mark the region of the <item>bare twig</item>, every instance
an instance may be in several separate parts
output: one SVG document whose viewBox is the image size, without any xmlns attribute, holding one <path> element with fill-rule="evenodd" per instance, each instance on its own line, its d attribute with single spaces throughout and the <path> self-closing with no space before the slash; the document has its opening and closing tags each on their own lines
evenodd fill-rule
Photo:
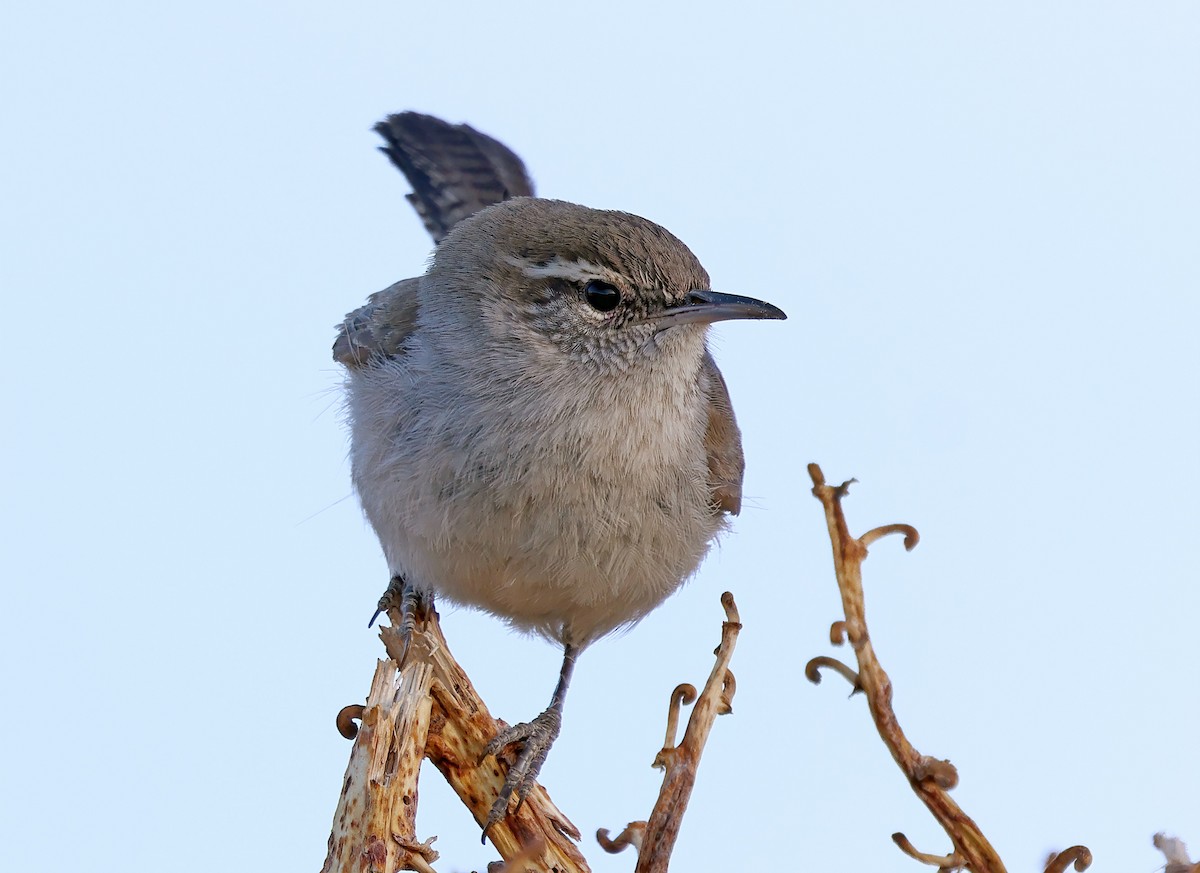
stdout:
<svg viewBox="0 0 1200 873">
<path fill-rule="evenodd" d="M 858 666 L 857 673 L 834 659 L 818 658 L 810 662 L 805 675 L 817 683 L 821 666 L 833 667 L 864 692 L 875 727 L 915 792 L 949 835 L 954 850 L 943 857 L 917 851 L 902 833 L 892 837 L 908 855 L 943 869 L 964 867 L 977 873 L 1005 873 L 1003 862 L 972 819 L 950 798 L 948 791 L 957 784 L 958 773 L 949 762 L 922 755 L 909 742 L 898 723 L 892 705 L 893 687 L 873 648 L 867 628 L 861 570 L 869 545 L 888 534 L 903 534 L 905 548 L 910 550 L 918 543 L 918 532 L 910 525 L 897 524 L 878 527 L 858 538 L 851 536 L 840 504 L 853 480 L 838 486 L 828 485 L 818 464 L 807 466 L 814 485 L 813 492 L 824 507 L 845 618 L 844 622 L 835 622 L 831 630 L 831 641 L 838 645 L 846 639 L 853 648 Z M 1064 861 L 1060 871 L 1073 861 L 1081 871 L 1090 863 L 1090 854 L 1080 846 L 1057 856 Z"/>
<path fill-rule="evenodd" d="M 668 869 L 669 860 L 693 789 L 701 755 L 717 715 L 731 712 L 729 666 L 741 627 L 740 618 L 732 593 L 726 592 L 720 598 L 727 618 L 722 625 L 722 638 L 716 653 L 716 661 L 702 691 L 694 704 L 682 742 L 672 748 L 664 747 L 656 758 L 656 764 L 665 768 L 665 774 L 659 797 L 651 813 L 639 852 L 636 873 L 662 873 Z"/>
<path fill-rule="evenodd" d="M 698 695 L 693 685 L 681 684 L 675 688 L 670 699 L 665 744 L 654 759 L 654 766 L 664 769 L 665 773 L 659 796 L 648 821 L 631 822 L 615 840 L 609 839 L 607 829 L 597 831 L 597 840 L 606 851 L 618 852 L 632 844 L 638 851 L 637 873 L 665 873 L 694 785 L 702 752 L 717 715 L 730 713 L 736 684 L 729 666 L 741 626 L 740 619 L 732 593 L 726 592 L 720 598 L 727 617 L 722 626 L 722 640 L 715 652 L 716 662 L 703 689 Z M 681 742 L 675 745 L 680 707 L 696 700 Z"/>
</svg>

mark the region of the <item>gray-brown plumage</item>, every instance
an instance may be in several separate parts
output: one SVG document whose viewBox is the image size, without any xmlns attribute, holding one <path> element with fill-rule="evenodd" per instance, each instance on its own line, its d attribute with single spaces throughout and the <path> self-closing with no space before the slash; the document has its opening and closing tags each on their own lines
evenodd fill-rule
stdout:
<svg viewBox="0 0 1200 873">
<path fill-rule="evenodd" d="M 334 360 L 350 368 L 367 367 L 401 354 L 404 344 L 416 323 L 418 278 L 410 278 L 395 283 L 382 291 L 370 295 L 366 304 L 348 315 L 338 331 L 333 350 Z"/>
<path fill-rule="evenodd" d="M 740 433 L 736 423 L 726 383 L 710 353 L 706 352 L 702 366 L 707 377 L 708 416 L 704 442 L 712 496 L 712 505 L 716 511 L 736 515 L 740 513 L 745 465 Z"/>
<path fill-rule="evenodd" d="M 512 791 L 523 797 L 558 732 L 562 705 L 576 655 L 591 642 L 648 614 L 693 574 L 714 538 L 740 509 L 743 468 L 741 440 L 724 380 L 706 347 L 708 325 L 731 318 L 784 318 L 782 311 L 761 301 L 710 291 L 708 275 L 690 250 L 665 228 L 637 216 L 526 196 L 508 198 L 516 171 L 533 192 L 519 160 L 498 143 L 468 128 L 408 114 L 389 118 L 390 156 L 425 191 L 414 201 L 439 245 L 426 275 L 395 283 L 345 318 L 335 343 L 334 358 L 346 366 L 353 478 L 363 506 L 380 539 L 393 575 L 411 589 L 483 609 L 564 645 L 563 669 L 549 709 L 532 721 L 505 730 L 487 748 L 492 755 L 511 742 L 523 745 L 487 824 L 503 818 Z M 484 207 L 467 217 L 468 203 Z"/>
</svg>

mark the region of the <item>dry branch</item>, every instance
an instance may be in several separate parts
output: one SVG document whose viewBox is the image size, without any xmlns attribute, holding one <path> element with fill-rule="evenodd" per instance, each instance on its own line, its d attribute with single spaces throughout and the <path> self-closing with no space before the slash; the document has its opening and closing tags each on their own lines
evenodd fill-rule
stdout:
<svg viewBox="0 0 1200 873">
<path fill-rule="evenodd" d="M 416 821 L 420 764 L 426 757 L 436 766 L 481 826 L 504 782 L 505 771 L 500 762 L 483 755 L 484 748 L 505 724 L 491 717 L 465 673 L 451 655 L 435 613 L 417 623 L 407 643 L 399 630 L 402 618 L 389 609 L 392 625 L 379 632 L 390 658 L 378 662 L 366 705 L 345 707 L 336 719 L 340 733 L 355 740 L 336 813 L 323 873 L 390 873 L 401 870 L 433 871 L 438 855 L 430 840 L 417 839 Z M 732 594 L 721 596 L 726 615 L 713 669 L 702 693 L 681 685 L 672 695 L 666 743 L 654 763 L 666 770 L 660 795 L 648 822 L 633 822 L 613 841 L 604 830 L 596 835 L 602 846 L 612 852 L 633 844 L 638 850 L 637 872 L 665 872 L 691 793 L 703 748 L 716 716 L 730 711 L 735 685 L 729 666 L 740 625 Z M 580 833 L 550 800 L 544 788 L 535 784 L 523 804 L 486 832 L 509 870 L 584 873 L 589 869 L 576 844 Z M 680 705 L 696 700 L 682 742 L 674 745 Z"/>
<path fill-rule="evenodd" d="M 905 548 L 910 550 L 918 543 L 918 532 L 909 525 L 897 524 L 878 527 L 857 538 L 850 535 L 841 504 L 853 479 L 838 486 L 827 485 L 818 464 L 807 466 L 814 485 L 813 492 L 824 507 L 845 618 L 831 627 L 831 641 L 836 645 L 848 640 L 855 653 L 858 671 L 829 657 L 814 658 L 805 670 L 810 681 L 820 682 L 819 668 L 832 666 L 850 682 L 854 690 L 864 692 L 876 729 L 915 792 L 950 837 L 953 850 L 944 856 L 918 852 L 903 834 L 893 834 L 894 841 L 908 855 L 940 869 L 966 868 L 977 873 L 1005 873 L 1003 862 L 972 819 L 950 798 L 949 791 L 957 784 L 958 774 L 951 763 L 919 754 L 900 727 L 892 706 L 893 687 L 871 644 L 867 628 L 861 566 L 870 544 L 887 534 L 903 534 Z M 1091 856 L 1085 847 L 1076 846 L 1052 858 L 1046 868 L 1047 873 L 1060 873 L 1072 862 L 1080 872 L 1090 864 Z"/>
<path fill-rule="evenodd" d="M 504 781 L 504 772 L 493 758 L 481 762 L 484 747 L 503 723 L 495 720 L 450 652 L 435 613 L 425 622 L 419 622 L 407 646 L 395 627 L 383 627 L 380 634 L 391 658 L 379 662 L 348 766 L 323 872 L 362 871 L 385 873 L 401 870 L 431 871 L 438 854 L 416 836 L 417 784 L 421 760 L 428 756 L 481 826 Z M 578 873 L 589 869 L 575 843 L 580 833 L 554 805 L 543 787 L 534 786 L 522 807 L 489 830 L 488 835 L 505 862 L 521 861 L 522 869 Z M 399 624 L 399 616 L 391 616 L 394 626 Z"/>
<path fill-rule="evenodd" d="M 721 599 L 726 615 L 720 644 L 715 652 L 716 661 L 702 692 L 687 684 L 678 685 L 671 694 L 664 745 L 652 765 L 666 771 L 658 798 L 648 821 L 631 822 L 615 840 L 610 840 L 606 829 L 597 831 L 597 840 L 605 850 L 615 854 L 631 844 L 638 850 L 638 859 L 634 873 L 665 873 L 696 779 L 701 755 L 717 715 L 731 713 L 736 684 L 729 666 L 742 624 L 732 594 L 726 591 Z M 675 743 L 681 705 L 695 703 L 682 742 Z"/>
</svg>

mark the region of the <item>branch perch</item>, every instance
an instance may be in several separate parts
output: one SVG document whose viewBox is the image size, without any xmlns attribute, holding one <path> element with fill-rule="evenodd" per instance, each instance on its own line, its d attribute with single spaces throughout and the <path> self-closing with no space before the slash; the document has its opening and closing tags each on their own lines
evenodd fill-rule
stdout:
<svg viewBox="0 0 1200 873">
<path fill-rule="evenodd" d="M 493 718 L 449 650 L 435 612 L 416 624 L 407 643 L 401 630 L 402 616 L 389 608 L 390 626 L 381 627 L 380 635 L 389 657 L 378 662 L 366 704 L 346 706 L 336 717 L 341 734 L 354 741 L 322 873 L 392 873 L 403 869 L 432 873 L 439 853 L 431 847 L 435 838 L 418 840 L 416 826 L 419 773 L 422 759 L 429 758 L 482 827 L 505 777 L 500 764 L 482 752 L 504 723 Z M 731 593 L 721 596 L 726 615 L 715 665 L 702 692 L 683 684 L 672 691 L 666 740 L 654 763 L 667 772 L 649 821 L 633 822 L 613 841 L 601 830 L 596 838 L 607 851 L 616 852 L 632 844 L 639 852 L 638 873 L 665 872 L 692 790 L 701 754 L 716 716 L 731 712 L 735 683 L 729 664 L 741 625 Z M 520 807 L 486 833 L 502 857 L 504 870 L 552 873 L 587 873 L 589 868 L 575 843 L 581 836 L 576 828 L 552 803 L 544 788 L 536 784 Z M 681 706 L 695 702 L 681 743 L 675 744 Z"/>
<path fill-rule="evenodd" d="M 482 827 L 505 776 L 492 758 L 481 763 L 483 749 L 502 723 L 493 718 L 464 672 L 452 657 L 435 613 L 424 622 L 417 622 L 407 649 L 398 628 L 401 617 L 388 613 L 393 626 L 381 628 L 380 635 L 391 658 L 379 661 L 365 707 L 346 707 L 338 716 L 338 729 L 346 734 L 353 718 L 361 718 L 335 817 L 323 873 L 366 871 L 377 873 L 410 870 L 432 873 L 438 853 L 416 835 L 417 784 L 422 758 L 431 760 Z M 569 873 L 585 873 L 589 868 L 574 842 L 581 834 L 554 805 L 543 787 L 535 786 L 520 809 L 490 829 L 488 834 L 501 857 L 515 869 Z"/>
</svg>

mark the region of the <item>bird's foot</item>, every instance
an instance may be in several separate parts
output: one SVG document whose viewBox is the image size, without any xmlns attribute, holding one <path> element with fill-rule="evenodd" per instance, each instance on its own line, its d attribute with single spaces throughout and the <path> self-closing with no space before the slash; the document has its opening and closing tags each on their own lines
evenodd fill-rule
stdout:
<svg viewBox="0 0 1200 873">
<path fill-rule="evenodd" d="M 488 755 L 498 756 L 508 745 L 522 743 L 522 748 L 515 762 L 509 767 L 505 782 L 492 806 L 483 829 L 484 841 L 490 828 L 505 817 L 511 797 L 515 791 L 518 800 L 516 810 L 520 809 L 522 803 L 533 786 L 550 749 L 561 729 L 562 713 L 560 708 L 552 706 L 531 721 L 515 725 L 500 732 L 484 749 L 484 758 Z"/>
<path fill-rule="evenodd" d="M 419 590 L 405 579 L 403 575 L 396 575 L 390 579 L 388 587 L 378 601 L 377 607 L 367 626 L 372 626 L 382 613 L 398 610 L 401 616 L 400 628 L 406 633 L 413 631 L 418 618 L 424 622 L 433 608 L 432 599 L 429 595 Z"/>
<path fill-rule="evenodd" d="M 433 609 L 432 595 L 419 590 L 401 575 L 392 576 L 387 588 L 378 603 L 377 608 L 368 625 L 372 626 L 381 614 L 395 610 L 400 612 L 399 629 L 404 641 L 404 654 L 400 661 L 406 659 L 410 642 L 418 621 L 427 622 Z"/>
</svg>

